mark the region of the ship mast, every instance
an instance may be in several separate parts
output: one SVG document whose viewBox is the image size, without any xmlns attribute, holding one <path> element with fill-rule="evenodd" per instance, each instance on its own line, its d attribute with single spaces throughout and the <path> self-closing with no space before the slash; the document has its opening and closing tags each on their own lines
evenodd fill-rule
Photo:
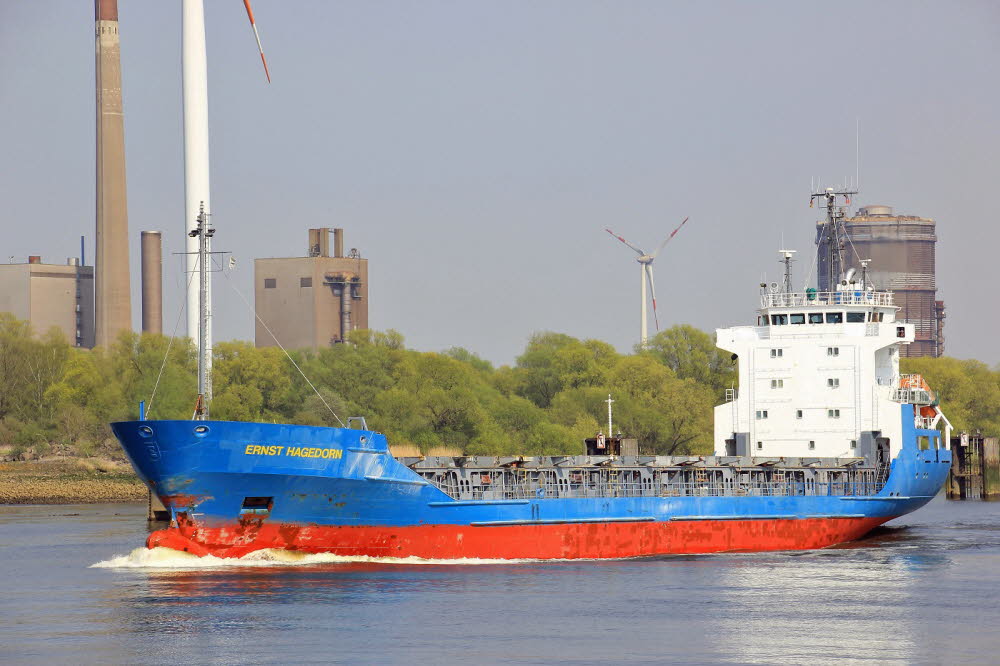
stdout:
<svg viewBox="0 0 1000 666">
<path fill-rule="evenodd" d="M 857 190 L 826 188 L 825 191 L 811 194 L 810 208 L 817 199 L 824 200 L 827 211 L 827 219 L 819 233 L 819 245 L 825 248 L 826 255 L 822 258 L 825 262 L 826 291 L 835 291 L 844 269 L 844 258 L 843 254 L 847 240 L 847 233 L 844 225 L 845 207 L 851 203 L 851 196 L 857 194 Z M 842 197 L 846 200 L 843 205 L 837 203 L 837 196 Z"/>
<path fill-rule="evenodd" d="M 195 410 L 195 420 L 206 420 L 209 416 L 209 406 L 212 396 L 211 367 L 211 350 L 209 326 L 209 276 L 208 263 L 210 254 L 209 243 L 216 230 L 208 224 L 208 217 L 204 209 L 204 202 L 201 202 L 197 219 L 197 227 L 189 232 L 189 238 L 197 238 L 198 245 L 197 260 L 199 275 L 199 310 L 198 333 L 198 397 Z"/>
</svg>

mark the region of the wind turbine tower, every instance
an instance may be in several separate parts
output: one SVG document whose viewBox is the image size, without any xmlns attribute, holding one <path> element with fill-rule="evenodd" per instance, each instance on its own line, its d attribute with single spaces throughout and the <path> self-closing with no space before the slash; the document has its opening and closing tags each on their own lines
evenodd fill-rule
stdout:
<svg viewBox="0 0 1000 666">
<path fill-rule="evenodd" d="M 673 238 L 689 219 L 686 217 L 677 228 L 673 230 L 670 234 L 653 253 L 647 253 L 609 229 L 604 229 L 639 255 L 636 259 L 641 268 L 640 278 L 641 284 L 640 335 L 640 345 L 645 346 L 648 340 L 647 282 L 652 299 L 654 319 L 657 332 L 659 330 L 653 271 L 653 262 L 669 241 Z"/>
<path fill-rule="evenodd" d="M 187 305 L 187 334 L 192 340 L 199 341 L 200 290 L 199 281 L 193 279 L 198 269 L 199 238 L 189 233 L 198 226 L 199 217 L 203 211 L 211 224 L 211 205 L 209 179 L 208 97 L 206 41 L 203 0 L 182 0 L 182 72 L 185 185 L 184 235 L 186 239 Z M 211 271 L 206 279 L 206 336 L 209 348 L 206 352 L 207 374 L 211 375 L 212 308 L 211 303 Z M 257 41 L 268 82 L 270 78 L 249 0 L 243 1 Z M 209 387 L 207 398 L 211 398 Z"/>
</svg>

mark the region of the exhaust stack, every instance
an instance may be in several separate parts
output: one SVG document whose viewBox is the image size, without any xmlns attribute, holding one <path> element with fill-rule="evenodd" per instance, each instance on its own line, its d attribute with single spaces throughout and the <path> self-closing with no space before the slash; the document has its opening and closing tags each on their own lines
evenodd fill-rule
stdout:
<svg viewBox="0 0 1000 666">
<path fill-rule="evenodd" d="M 121 67 L 117 0 L 95 0 L 96 44 L 96 219 L 95 302 L 96 345 L 105 347 L 114 342 L 122 330 L 131 330 L 131 310 L 123 112 L 121 82 Z"/>
<path fill-rule="evenodd" d="M 162 334 L 162 237 L 160 231 L 142 231 L 141 236 L 142 323 L 142 332 L 149 333 Z"/>
</svg>

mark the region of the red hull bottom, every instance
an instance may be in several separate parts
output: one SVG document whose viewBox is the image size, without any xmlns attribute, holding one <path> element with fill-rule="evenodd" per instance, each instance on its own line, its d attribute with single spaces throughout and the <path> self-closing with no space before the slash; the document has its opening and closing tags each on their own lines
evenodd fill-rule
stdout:
<svg viewBox="0 0 1000 666">
<path fill-rule="evenodd" d="M 229 527 L 204 528 L 187 523 L 151 533 L 146 543 L 149 548 L 161 546 L 202 556 L 240 557 L 254 551 L 273 548 L 312 553 L 329 553 L 345 556 L 442 559 L 593 559 L 626 558 L 671 554 L 698 554 L 719 552 L 817 549 L 856 539 L 895 516 L 860 518 L 846 518 L 594 523 L 502 526 L 428 525 L 401 527 L 375 526 L 304 526 L 245 522 Z"/>
</svg>

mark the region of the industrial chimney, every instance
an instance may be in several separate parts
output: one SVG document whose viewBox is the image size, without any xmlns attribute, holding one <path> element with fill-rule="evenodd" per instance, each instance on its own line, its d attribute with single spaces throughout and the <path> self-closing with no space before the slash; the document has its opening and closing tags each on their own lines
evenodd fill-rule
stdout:
<svg viewBox="0 0 1000 666">
<path fill-rule="evenodd" d="M 142 332 L 149 333 L 162 334 L 162 239 L 160 231 L 142 231 L 141 236 L 141 258 Z"/>
<path fill-rule="evenodd" d="M 114 342 L 121 331 L 131 329 L 130 286 L 123 114 L 117 0 L 95 0 L 96 39 L 96 212 L 95 309 L 96 344 L 105 347 Z"/>
</svg>

